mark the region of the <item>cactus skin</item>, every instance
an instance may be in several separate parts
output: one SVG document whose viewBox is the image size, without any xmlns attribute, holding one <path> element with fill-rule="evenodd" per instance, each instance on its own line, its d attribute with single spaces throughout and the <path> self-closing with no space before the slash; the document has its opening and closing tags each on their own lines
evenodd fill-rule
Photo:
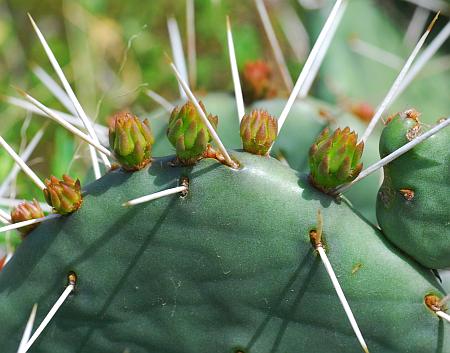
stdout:
<svg viewBox="0 0 450 353">
<path fill-rule="evenodd" d="M 24 242 L 0 276 L 0 316 L 3 320 L 0 338 L 5 352 L 16 351 L 31 305 L 40 303 L 36 323 L 40 321 L 65 287 L 67 272 L 74 271 L 78 274 L 77 292 L 68 299 L 33 348 L 33 353 L 50 352 L 71 353 L 124 351 L 127 347 L 133 353 L 156 352 L 165 353 L 232 352 L 238 348 L 247 353 L 290 352 L 302 351 L 320 353 L 359 353 L 360 349 L 323 266 L 311 247 L 308 231 L 316 225 L 317 208 L 322 209 L 328 253 L 372 353 L 431 353 L 447 351 L 450 347 L 447 329 L 442 331 L 442 323 L 424 304 L 424 296 L 430 293 L 443 297 L 442 289 L 431 274 L 385 240 L 382 234 L 358 217 L 346 203 L 338 204 L 331 198 L 310 186 L 305 175 L 299 178 L 296 172 L 271 159 L 232 151 L 242 164 L 242 169 L 233 170 L 210 159 L 203 160 L 193 167 L 168 167 L 172 157 L 156 161 L 150 168 L 131 174 L 118 169 L 86 187 L 84 205 L 79 211 L 64 219 L 55 219 L 42 224 Z M 123 201 L 169 187 L 178 182 L 180 175 L 190 177 L 190 191 L 185 199 L 175 196 L 130 208 L 120 207 Z M 362 264 L 358 271 L 352 273 L 356 264 Z M 269 217 L 275 210 L 278 217 Z"/>
<path fill-rule="evenodd" d="M 410 255 L 420 263 L 429 268 L 439 268 L 450 267 L 450 230 L 449 225 L 450 175 L 449 171 L 450 159 L 450 151 L 447 146 L 450 139 L 450 129 L 446 128 L 384 167 L 385 178 L 378 194 L 377 205 L 377 216 L 379 223 L 387 237 L 401 249 Z M 422 132 L 426 131 L 427 127 L 421 124 L 415 112 L 408 111 L 393 117 L 384 129 L 380 141 L 380 154 L 382 158 L 397 149 Z"/>
<path fill-rule="evenodd" d="M 331 136 L 329 128 L 325 128 L 312 145 L 309 151 L 310 178 L 312 183 L 321 190 L 328 191 L 338 186 L 351 181 L 357 177 L 362 168 L 361 158 L 364 146 L 363 142 L 357 143 L 357 134 L 347 127 L 342 130 L 338 127 Z"/>
<path fill-rule="evenodd" d="M 251 61 L 246 63 L 242 72 L 242 84 L 244 99 L 247 104 L 250 104 L 258 100 L 273 98 L 277 93 L 272 83 L 272 70 L 266 62 L 262 60 L 257 60 L 255 61 Z"/>
<path fill-rule="evenodd" d="M 31 202 L 23 202 L 12 209 L 11 213 L 11 217 L 12 223 L 14 223 L 40 218 L 45 216 L 41 208 L 39 203 L 35 199 Z M 19 229 L 23 238 L 25 236 L 30 232 L 37 227 L 37 223 L 33 225 L 30 225 Z"/>
<path fill-rule="evenodd" d="M 270 148 L 277 136 L 278 128 L 277 120 L 266 111 L 262 110 L 253 110 L 251 113 L 244 115 L 241 122 L 240 133 L 243 143 L 243 149 L 247 152 L 259 155 L 267 155 Z"/>
<path fill-rule="evenodd" d="M 149 123 L 147 119 L 142 122 L 139 118 L 127 112 L 122 112 L 115 115 L 109 129 L 109 134 L 110 148 L 114 151 L 116 159 L 119 161 L 124 169 L 132 171 L 142 169 L 150 163 L 152 147 L 154 140 Z"/>
<path fill-rule="evenodd" d="M 358 118 L 317 99 L 309 97 L 295 102 L 285 123 L 271 150 L 271 155 L 278 159 L 284 159 L 293 169 L 303 172 L 308 172 L 308 150 L 322 130 L 326 127 L 337 128 L 337 123 L 342 126 L 349 126 L 359 134 L 363 133 L 367 125 Z M 219 135 L 226 146 L 233 149 L 239 149 L 243 147 L 239 132 L 239 124 L 234 95 L 217 91 L 200 97 L 206 107 L 214 107 L 214 114 L 220 117 L 220 123 L 217 129 Z M 375 205 L 381 178 L 381 171 L 378 171 L 356 184 L 345 195 L 360 213 L 373 223 L 376 223 Z M 155 137 L 155 143 L 153 147 L 153 156 L 162 157 L 173 153 L 173 148 L 166 136 L 168 115 L 166 111 L 160 109 L 153 112 L 150 116 Z M 278 117 L 286 103 L 285 99 L 276 98 L 272 99 L 259 101 L 248 107 L 248 111 L 259 109 L 267 110 L 273 117 Z M 364 153 L 362 158 L 364 165 L 369 165 L 379 160 L 378 146 L 379 136 L 378 129 L 369 139 L 364 148 Z"/>
<path fill-rule="evenodd" d="M 55 212 L 63 215 L 71 213 L 79 209 L 83 201 L 81 193 L 80 180 L 73 180 L 69 175 L 63 175 L 63 179 L 59 180 L 53 176 L 45 180 L 46 189 L 44 189 L 44 195 L 47 202 L 53 208 Z"/>
<path fill-rule="evenodd" d="M 189 101 L 180 108 L 177 107 L 173 110 L 169 121 L 169 125 L 167 129 L 167 136 L 169 140 L 176 149 L 176 154 L 181 163 L 188 165 L 192 165 L 202 157 L 207 148 L 209 143 L 212 139 L 207 127 L 203 122 L 193 103 Z M 206 116 L 215 129 L 219 121 L 217 117 L 210 114 Z M 200 105 L 206 114 L 206 109 L 201 101 Z"/>
</svg>

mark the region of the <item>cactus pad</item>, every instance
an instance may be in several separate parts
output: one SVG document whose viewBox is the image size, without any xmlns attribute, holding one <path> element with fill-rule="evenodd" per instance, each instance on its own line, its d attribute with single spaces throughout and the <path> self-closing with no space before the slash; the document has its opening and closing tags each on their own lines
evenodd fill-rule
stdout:
<svg viewBox="0 0 450 353">
<path fill-rule="evenodd" d="M 441 131 L 394 161 L 385 166 L 383 183 L 378 194 L 377 209 L 377 216 L 379 223 L 387 237 L 399 247 L 425 266 L 432 268 L 439 268 L 450 267 L 450 214 L 447 206 L 450 198 L 450 152 L 448 145 L 450 138 L 450 128 Z M 397 149 L 427 130 L 427 126 L 421 124 L 416 111 L 409 111 L 395 115 L 383 131 L 380 142 L 380 154 L 382 158 Z"/>
<path fill-rule="evenodd" d="M 30 309 L 35 302 L 39 303 L 37 322 L 41 320 L 67 283 L 67 274 L 73 270 L 78 276 L 76 292 L 69 298 L 32 349 L 32 353 L 49 352 L 68 353 L 126 351 L 134 352 L 191 353 L 202 351 L 232 353 L 295 352 L 299 350 L 318 353 L 360 352 L 360 348 L 323 266 L 310 245 L 309 231 L 316 226 L 317 209 L 321 208 L 324 221 L 324 239 L 329 256 L 372 353 L 432 353 L 449 351 L 450 340 L 439 319 L 424 303 L 425 295 L 432 294 L 442 298 L 444 292 L 430 273 L 391 245 L 377 230 L 355 214 L 345 202 L 338 204 L 331 198 L 310 186 L 305 175 L 300 176 L 274 159 L 234 152 L 242 167 L 238 170 L 228 168 L 211 159 L 205 159 L 193 166 L 170 167 L 172 157 L 156 160 L 151 167 L 131 174 L 116 169 L 85 188 L 84 207 L 71 215 L 45 222 L 30 234 L 0 275 L 0 316 L 2 320 L 0 340 L 6 353 L 16 350 Z M 190 179 L 187 197 L 172 196 L 130 208 L 121 207 L 123 201 L 174 186 L 182 176 Z"/>
</svg>

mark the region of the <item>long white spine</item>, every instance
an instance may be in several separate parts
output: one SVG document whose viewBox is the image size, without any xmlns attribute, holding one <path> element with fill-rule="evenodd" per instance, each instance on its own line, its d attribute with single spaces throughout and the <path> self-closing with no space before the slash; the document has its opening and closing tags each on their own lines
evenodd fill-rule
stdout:
<svg viewBox="0 0 450 353">
<path fill-rule="evenodd" d="M 229 54 L 230 61 L 233 81 L 234 87 L 235 97 L 238 114 L 239 123 L 241 121 L 245 113 L 245 109 L 242 91 L 238 69 L 233 38 L 231 28 L 229 17 L 227 17 L 227 38 Z"/>
<path fill-rule="evenodd" d="M 41 324 L 40 324 L 27 343 L 24 349 L 24 353 L 26 353 L 31 347 L 44 330 L 51 320 L 74 289 L 75 286 L 73 284 L 69 284 L 48 313 L 45 317 Z"/>
</svg>

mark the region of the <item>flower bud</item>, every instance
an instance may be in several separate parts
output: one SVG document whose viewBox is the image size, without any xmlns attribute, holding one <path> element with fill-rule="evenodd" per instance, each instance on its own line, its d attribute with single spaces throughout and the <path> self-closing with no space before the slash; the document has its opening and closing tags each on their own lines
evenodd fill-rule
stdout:
<svg viewBox="0 0 450 353">
<path fill-rule="evenodd" d="M 12 209 L 11 214 L 11 219 L 12 223 L 16 223 L 20 222 L 44 217 L 44 214 L 41 208 L 39 203 L 34 198 L 33 202 L 23 202 Z M 35 224 L 24 227 L 18 229 L 22 234 L 23 237 L 33 230 L 38 224 Z"/>
<path fill-rule="evenodd" d="M 1 258 L 0 259 L 0 271 L 2 271 L 3 267 L 4 267 L 6 262 L 7 257 L 6 255 Z"/>
<path fill-rule="evenodd" d="M 374 115 L 375 113 L 373 106 L 366 102 L 358 102 L 360 103 L 355 103 L 350 105 L 350 112 L 354 115 L 359 118 L 363 121 L 367 123 L 369 123 Z"/>
<path fill-rule="evenodd" d="M 55 177 L 51 175 L 50 180 L 46 179 L 45 181 L 46 189 L 44 189 L 44 195 L 47 202 L 50 206 L 52 206 L 55 212 L 63 215 L 71 213 L 77 210 L 81 206 L 82 202 L 81 189 L 79 180 L 74 181 L 71 177 L 63 174 L 63 179 L 59 180 Z"/>
<path fill-rule="evenodd" d="M 176 149 L 176 154 L 181 163 L 188 165 L 193 164 L 202 157 L 207 148 L 209 143 L 212 139 L 207 127 L 204 123 L 193 103 L 189 101 L 180 108 L 176 107 L 172 112 L 169 122 L 169 126 L 167 130 L 167 135 L 169 140 Z M 206 116 L 215 129 L 218 123 L 218 118 L 210 114 Z M 206 114 L 205 108 L 201 102 L 199 103 L 203 110 Z"/>
<path fill-rule="evenodd" d="M 110 148 L 114 151 L 116 159 L 119 161 L 124 169 L 133 171 L 142 169 L 150 163 L 151 159 L 151 152 L 154 141 L 150 128 L 148 120 L 141 121 L 138 117 L 126 112 L 122 112 L 115 115 L 114 119 L 110 126 L 109 133 Z"/>
<path fill-rule="evenodd" d="M 240 133 L 243 143 L 243 149 L 247 152 L 259 155 L 267 155 L 270 148 L 277 136 L 278 128 L 277 120 L 266 111 L 262 110 L 254 110 L 249 114 L 244 115 L 240 127 Z"/>
<path fill-rule="evenodd" d="M 246 103 L 251 103 L 255 101 L 270 98 L 276 96 L 276 91 L 272 85 L 272 70 L 267 63 L 261 60 L 246 62 L 242 72 L 243 86 L 243 92 Z"/>
<path fill-rule="evenodd" d="M 353 180 L 358 176 L 362 168 L 361 158 L 364 146 L 363 142 L 357 143 L 357 134 L 347 127 L 342 131 L 339 127 L 331 136 L 328 128 L 324 129 L 310 149 L 309 154 L 310 178 L 313 184 L 318 188 L 326 192 L 338 186 Z"/>
</svg>

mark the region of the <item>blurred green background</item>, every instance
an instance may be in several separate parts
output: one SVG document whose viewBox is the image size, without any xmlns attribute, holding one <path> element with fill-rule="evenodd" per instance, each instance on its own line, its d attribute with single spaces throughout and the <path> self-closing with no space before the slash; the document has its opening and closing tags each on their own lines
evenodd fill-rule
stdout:
<svg viewBox="0 0 450 353">
<path fill-rule="evenodd" d="M 163 53 L 172 55 L 167 28 L 167 17 L 177 18 L 186 54 L 186 0 L 166 0 L 138 1 L 104 0 L 65 1 L 57 0 L 0 0 L 0 93 L 3 98 L 0 102 L 0 134 L 18 151 L 22 150 L 46 120 L 5 102 L 7 96 L 19 97 L 13 86 L 21 87 L 48 106 L 63 111 L 67 111 L 32 72 L 40 67 L 57 80 L 27 17 L 27 11 L 33 16 L 49 43 L 86 112 L 98 122 L 105 125 L 109 116 L 118 110 L 127 109 L 142 117 L 159 108 L 144 92 L 150 88 L 171 101 L 178 99 L 178 87 Z M 338 105 L 345 109 L 349 102 L 366 102 L 375 107 L 380 103 L 399 71 L 403 62 L 435 12 L 402 0 L 352 0 L 312 90 L 312 95 Z M 194 0 L 197 55 L 197 92 L 232 91 L 232 83 L 226 46 L 225 15 L 231 18 L 239 68 L 247 61 L 262 58 L 270 62 L 275 72 L 275 82 L 283 94 L 283 88 L 253 0 Z M 325 0 L 281 0 L 266 2 L 291 75 L 295 80 L 334 2 Z M 430 121 L 450 114 L 450 70 L 449 41 L 424 69 L 417 79 L 397 101 L 389 113 L 415 106 Z M 83 180 L 89 168 L 89 159 L 86 146 L 52 122 L 45 132 L 44 137 L 30 159 L 29 165 L 43 178 L 52 174 L 59 176 L 67 171 Z M 17 180 L 3 197 L 43 199 L 41 192 L 20 172 Z M 443 0 L 440 4 L 442 14 L 428 41 L 429 43 L 448 22 L 449 3 Z M 13 165 L 11 158 L 0 148 L 0 186 Z M 381 52 L 381 61 L 366 48 L 372 46 Z M 432 5 L 432 1 L 422 0 L 426 4 Z M 208 107 L 213 113 L 215 107 Z"/>
</svg>

